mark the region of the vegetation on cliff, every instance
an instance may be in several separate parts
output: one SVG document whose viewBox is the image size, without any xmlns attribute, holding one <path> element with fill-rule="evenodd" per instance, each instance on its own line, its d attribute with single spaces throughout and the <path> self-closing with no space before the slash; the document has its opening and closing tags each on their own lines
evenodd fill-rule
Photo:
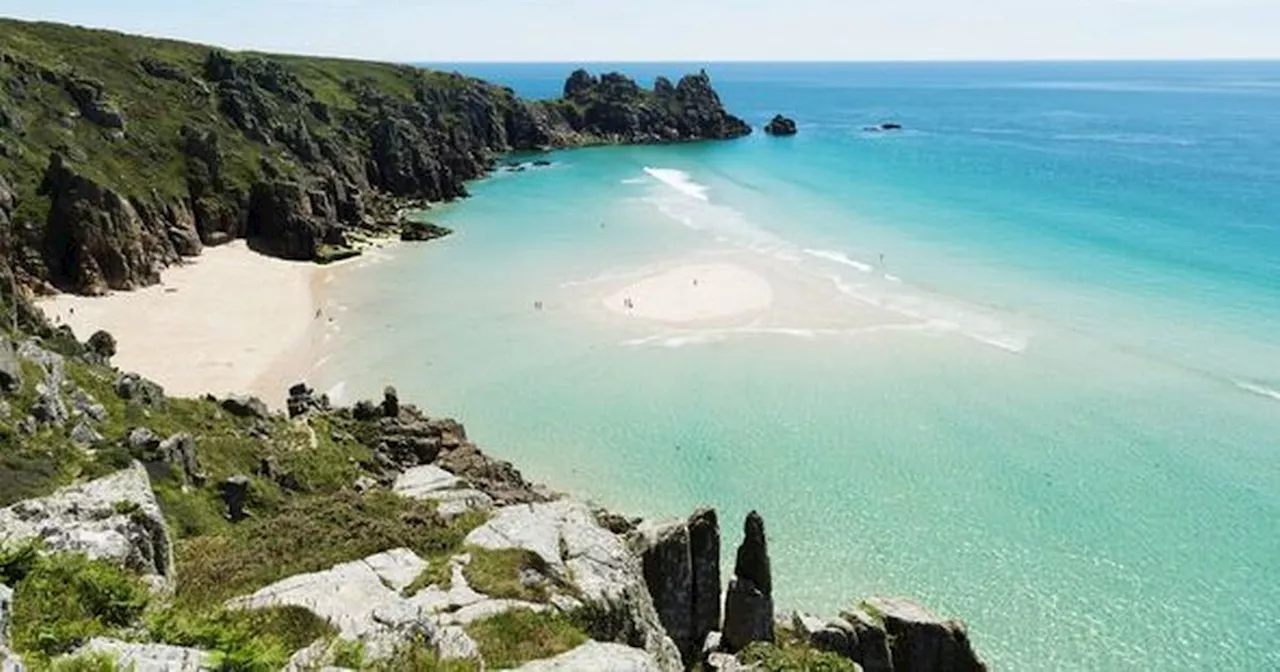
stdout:
<svg viewBox="0 0 1280 672">
<path fill-rule="evenodd" d="M 86 294 L 156 283 L 160 269 L 211 245 L 242 237 L 263 253 L 303 260 L 340 258 L 359 229 L 396 226 L 397 203 L 447 200 L 466 195 L 465 181 L 484 175 L 499 154 L 509 151 L 603 143 L 640 143 L 735 137 L 751 132 L 742 121 L 727 114 L 704 73 L 683 78 L 676 86 L 661 78 L 651 92 L 618 73 L 597 78 L 575 72 L 561 101 L 522 101 L 511 90 L 454 73 L 434 72 L 410 66 L 330 59 L 229 52 L 205 46 L 53 24 L 0 20 L 0 174 L 13 183 L 16 200 L 10 253 L 25 280 Z"/>
</svg>

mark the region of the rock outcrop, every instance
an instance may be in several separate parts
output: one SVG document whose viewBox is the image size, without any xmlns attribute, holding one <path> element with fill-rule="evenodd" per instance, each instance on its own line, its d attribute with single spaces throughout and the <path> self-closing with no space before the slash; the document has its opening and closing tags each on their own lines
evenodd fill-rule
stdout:
<svg viewBox="0 0 1280 672">
<path fill-rule="evenodd" d="M 63 489 L 48 497 L 25 501 L 0 510 L 0 547 L 10 547 L 38 540 L 45 551 L 83 553 L 89 557 L 115 561 L 140 574 L 158 589 L 168 587 L 174 574 L 172 548 L 169 534 L 146 472 L 140 464 L 97 480 Z"/>
<path fill-rule="evenodd" d="M 75 653 L 75 657 L 91 654 L 103 654 L 114 659 L 117 670 L 127 670 L 131 672 L 198 672 L 214 668 L 215 657 L 207 652 L 194 649 L 158 644 L 141 644 L 121 641 L 115 639 L 95 637 Z"/>
<path fill-rule="evenodd" d="M 772 597 L 772 577 L 763 520 L 759 514 L 753 511 L 748 515 L 744 524 L 744 539 L 738 550 L 733 578 L 726 593 L 724 615 L 723 646 L 727 651 L 736 653 L 752 642 L 772 642 L 774 638 L 774 607 Z"/>
<path fill-rule="evenodd" d="M 472 488 L 469 483 L 436 466 L 426 465 L 409 469 L 397 478 L 391 490 L 406 497 L 437 502 L 436 512 L 447 521 L 471 510 L 488 511 L 494 507 L 493 499 L 482 491 Z"/>
<path fill-rule="evenodd" d="M 467 535 L 466 544 L 492 549 L 523 548 L 540 556 L 556 580 L 572 580 L 586 608 L 590 610 L 593 639 L 612 641 L 643 649 L 652 654 L 662 669 L 678 669 L 682 667 L 680 652 L 664 631 L 646 585 L 640 561 L 619 537 L 599 526 L 589 507 L 583 503 L 565 499 L 551 502 L 510 506 L 497 510 L 492 520 Z"/>
<path fill-rule="evenodd" d="M 894 670 L 918 670 L 924 672 L 984 672 L 987 668 L 972 648 L 965 625 L 958 621 L 939 618 L 915 603 L 899 598 L 873 598 L 866 601 L 866 608 L 880 618 L 889 637 L 892 660 Z"/>
<path fill-rule="evenodd" d="M 660 672 L 664 669 L 645 651 L 617 644 L 591 641 L 563 654 L 550 659 L 530 662 L 516 669 L 528 672 L 584 672 L 589 670 L 596 671 L 623 672 Z"/>
<path fill-rule="evenodd" d="M 797 125 L 795 121 L 782 115 L 776 115 L 765 127 L 766 133 L 773 136 L 792 136 L 798 133 Z"/>
<path fill-rule="evenodd" d="M 719 528 L 715 511 L 711 509 L 698 510 L 689 520 L 642 524 L 632 536 L 632 546 L 641 558 L 645 581 L 663 627 L 675 643 L 686 665 L 691 666 L 698 662 L 702 646 L 708 634 L 720 628 Z"/>
</svg>

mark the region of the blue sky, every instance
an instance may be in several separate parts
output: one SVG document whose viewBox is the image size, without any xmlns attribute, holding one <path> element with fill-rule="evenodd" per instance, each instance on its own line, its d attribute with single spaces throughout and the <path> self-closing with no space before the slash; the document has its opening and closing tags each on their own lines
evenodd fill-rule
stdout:
<svg viewBox="0 0 1280 672">
<path fill-rule="evenodd" d="M 52 20 L 214 43 L 230 47 L 408 61 L 881 60 L 1147 58 L 1280 58 L 1280 0 L 473 0 L 37 0 L 0 0 L 0 15 Z"/>
</svg>

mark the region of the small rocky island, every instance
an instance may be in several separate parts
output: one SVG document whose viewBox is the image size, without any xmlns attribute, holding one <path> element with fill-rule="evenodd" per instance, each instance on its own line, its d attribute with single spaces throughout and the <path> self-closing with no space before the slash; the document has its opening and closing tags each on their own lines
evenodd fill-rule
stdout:
<svg viewBox="0 0 1280 672">
<path fill-rule="evenodd" d="M 793 136 L 797 134 L 798 130 L 796 122 L 791 119 L 779 114 L 774 117 L 765 127 L 765 132 L 772 136 Z"/>
</svg>

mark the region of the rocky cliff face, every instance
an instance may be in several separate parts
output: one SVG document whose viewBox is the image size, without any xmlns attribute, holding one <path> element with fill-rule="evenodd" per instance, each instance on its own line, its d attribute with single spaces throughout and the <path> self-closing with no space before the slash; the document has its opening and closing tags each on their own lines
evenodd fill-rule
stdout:
<svg viewBox="0 0 1280 672">
<path fill-rule="evenodd" d="M 642 143 L 734 138 L 751 132 L 746 124 L 726 112 L 706 73 L 686 76 L 675 85 L 662 78 L 650 92 L 621 74 L 572 73 L 562 100 L 525 102 L 508 89 L 463 76 L 385 64 L 229 53 L 205 47 L 53 25 L 0 21 L 0 176 L 7 177 L 25 206 L 13 212 L 11 255 L 24 280 L 84 294 L 127 289 L 157 282 L 160 270 L 210 246 L 245 236 L 261 252 L 292 259 L 322 259 L 348 245 L 352 231 L 395 225 L 397 200 L 443 201 L 466 196 L 466 181 L 483 176 L 502 152 L 603 143 Z"/>
</svg>

